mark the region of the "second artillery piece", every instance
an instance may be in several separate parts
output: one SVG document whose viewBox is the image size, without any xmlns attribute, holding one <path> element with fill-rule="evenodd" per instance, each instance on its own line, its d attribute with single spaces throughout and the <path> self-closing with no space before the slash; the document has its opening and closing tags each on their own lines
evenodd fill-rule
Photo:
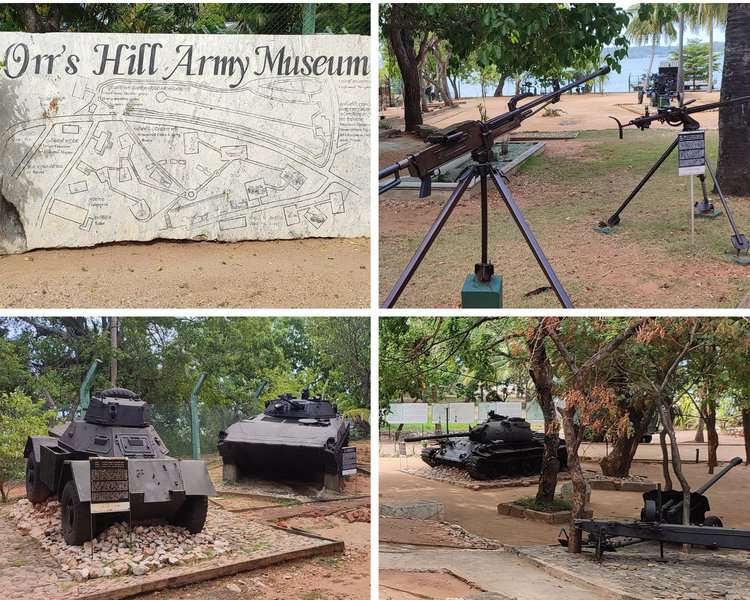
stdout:
<svg viewBox="0 0 750 600">
<path fill-rule="evenodd" d="M 406 441 L 437 441 L 438 445 L 429 445 L 424 448 L 421 455 L 422 460 L 430 466 L 447 465 L 465 469 L 472 479 L 484 480 L 502 476 L 513 476 L 536 475 L 541 474 L 544 449 L 544 434 L 533 432 L 529 423 L 524 418 L 503 416 L 490 411 L 486 421 L 464 432 L 406 437 Z M 561 439 L 557 456 L 561 470 L 567 468 L 567 451 Z"/>
</svg>

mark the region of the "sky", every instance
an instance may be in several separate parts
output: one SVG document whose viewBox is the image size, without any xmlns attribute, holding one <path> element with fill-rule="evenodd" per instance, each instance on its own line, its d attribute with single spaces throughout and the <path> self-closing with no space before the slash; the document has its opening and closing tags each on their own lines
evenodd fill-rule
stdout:
<svg viewBox="0 0 750 600">
<path fill-rule="evenodd" d="M 708 33 L 705 31 L 694 31 L 686 30 L 685 41 L 689 39 L 698 38 L 705 42 L 708 42 Z M 715 28 L 714 31 L 714 42 L 725 42 L 724 33 L 723 29 Z M 635 0 L 630 2 L 615 2 L 616 6 L 626 9 L 635 4 Z M 676 46 L 676 41 L 671 43 Z"/>
</svg>

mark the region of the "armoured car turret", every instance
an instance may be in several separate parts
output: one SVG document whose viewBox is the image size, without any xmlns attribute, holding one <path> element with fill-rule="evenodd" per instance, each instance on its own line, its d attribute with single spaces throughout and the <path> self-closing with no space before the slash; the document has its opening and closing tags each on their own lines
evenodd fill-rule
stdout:
<svg viewBox="0 0 750 600">
<path fill-rule="evenodd" d="M 218 449 L 224 464 L 224 480 L 235 481 L 241 478 L 255 478 L 316 484 L 331 489 L 341 489 L 342 448 L 347 445 L 349 438 L 349 426 L 339 416 L 335 405 L 318 397 L 311 397 L 305 389 L 299 399 L 289 394 L 283 394 L 266 403 L 264 412 L 256 416 L 233 424 L 219 434 Z"/>
<path fill-rule="evenodd" d="M 91 475 L 89 459 L 97 457 L 126 458 L 127 463 L 130 510 L 132 521 L 160 518 L 184 527 L 194 534 L 202 531 L 207 515 L 207 498 L 216 494 L 204 462 L 193 460 L 180 460 L 170 457 L 167 449 L 156 431 L 148 422 L 148 405 L 133 392 L 119 387 L 94 393 L 83 416 L 53 429 L 48 436 L 33 436 L 28 438 L 25 449 L 27 498 L 34 503 L 42 502 L 51 496 L 57 496 L 61 503 L 62 533 L 67 544 L 79 545 L 96 535 L 96 529 L 112 519 L 113 515 L 97 515 L 92 532 L 91 507 Z"/>
<path fill-rule="evenodd" d="M 423 461 L 433 467 L 439 465 L 447 465 L 465 469 L 473 479 L 484 480 L 502 476 L 532 475 L 541 473 L 542 461 L 544 450 L 544 434 L 532 432 L 529 422 L 522 418 L 501 416 L 490 411 L 486 421 L 464 432 L 407 437 L 405 441 L 437 441 L 437 445 L 429 445 L 424 448 L 421 455 Z M 561 470 L 567 467 L 567 451 L 561 439 L 558 451 L 558 458 Z"/>
</svg>

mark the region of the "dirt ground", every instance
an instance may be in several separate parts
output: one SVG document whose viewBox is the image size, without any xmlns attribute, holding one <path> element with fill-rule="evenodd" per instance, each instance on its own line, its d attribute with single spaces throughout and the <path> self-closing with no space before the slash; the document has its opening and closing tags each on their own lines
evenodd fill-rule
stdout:
<svg viewBox="0 0 750 600">
<path fill-rule="evenodd" d="M 366 238 L 344 239 L 314 239 L 227 243 L 166 241 L 112 244 L 82 249 L 38 250 L 19 255 L 0 256 L 0 268 L 3 284 L 0 288 L 0 308 L 275 308 L 362 308 L 370 305 L 370 240 Z"/>
<path fill-rule="evenodd" d="M 403 572 L 382 568 L 379 572 L 379 585 L 381 597 L 385 600 L 411 600 L 415 599 L 452 597 L 457 598 L 473 593 L 477 593 L 479 590 L 450 573 L 430 572 L 410 572 L 408 576 L 409 581 L 405 583 Z"/>
<path fill-rule="evenodd" d="M 370 509 L 369 495 L 370 477 L 359 472 L 356 483 L 349 478 L 344 492 L 348 497 L 357 494 L 359 498 L 346 498 L 332 502 L 313 502 L 293 504 L 284 501 L 250 496 L 243 501 L 240 495 L 234 497 L 238 506 L 226 506 L 231 510 L 240 510 L 243 517 L 281 526 L 302 529 L 329 539 L 344 541 L 346 549 L 344 555 L 316 557 L 231 576 L 172 590 L 166 590 L 139 596 L 141 600 L 201 600 L 208 598 L 219 600 L 238 600 L 242 599 L 263 600 L 366 600 L 370 598 L 370 523 L 360 520 L 349 522 L 345 515 Z M 203 458 L 209 463 L 212 479 L 218 481 L 222 475 L 217 455 L 208 455 Z M 369 443 L 358 440 L 358 456 L 363 466 L 369 467 Z M 22 483 L 11 488 L 11 499 L 22 497 L 25 491 Z"/>
<path fill-rule="evenodd" d="M 419 457 L 380 458 L 380 502 L 403 502 L 409 500 L 437 500 L 445 505 L 445 521 L 460 525 L 469 532 L 510 546 L 526 546 L 555 543 L 561 527 L 497 514 L 497 504 L 536 494 L 536 487 L 480 490 L 473 490 L 443 482 L 430 480 L 405 474 L 399 470 L 406 464 L 413 466 L 421 463 Z M 750 528 L 750 513 L 746 500 L 750 495 L 750 467 L 743 463 L 733 469 L 707 493 L 711 507 L 710 514 L 719 516 L 727 527 Z M 595 518 L 617 517 L 636 518 L 642 506 L 641 493 L 593 490 L 591 501 Z M 410 540 L 427 544 L 435 542 L 434 526 L 425 527 L 424 539 L 420 538 L 419 527 L 410 527 L 396 519 L 381 519 L 380 541 L 405 544 Z M 630 473 L 645 477 L 655 482 L 662 482 L 660 462 L 640 462 L 658 455 L 658 444 L 640 444 Z M 698 464 L 684 462 L 684 471 L 692 487 L 696 488 L 709 479 L 706 462 Z M 744 450 L 735 446 L 720 447 L 719 460 L 727 460 L 734 456 L 744 457 Z M 603 456 L 604 444 L 590 444 L 586 451 L 587 456 Z M 686 460 L 694 457 L 693 444 L 681 443 L 681 456 Z M 583 468 L 600 472 L 597 462 L 586 461 Z M 722 436 L 721 443 L 736 443 L 737 438 Z M 682 440 L 692 439 L 693 432 L 680 432 Z M 703 461 L 707 454 L 702 450 Z"/>
<path fill-rule="evenodd" d="M 729 226 L 725 216 L 715 220 L 695 219 L 695 241 L 691 244 L 689 178 L 677 176 L 676 157 L 670 158 L 622 215 L 622 222 L 610 235 L 594 232 L 593 227 L 610 215 L 674 138 L 668 131 L 627 131 L 623 142 L 611 131 L 584 131 L 574 140 L 546 140 L 544 153 L 531 159 L 510 180 L 510 187 L 533 232 L 576 307 L 678 308 L 737 308 L 750 289 L 750 268 L 734 264 L 726 253 L 731 250 Z M 398 307 L 451 308 L 459 306 L 461 284 L 479 258 L 480 228 L 479 190 L 477 185 L 465 195 L 398 302 Z M 496 191 L 490 190 L 489 255 L 503 281 L 504 308 L 552 308 L 560 306 L 551 290 L 533 293 L 548 284 Z M 430 198 L 418 199 L 415 190 L 397 189 L 380 197 L 380 298 L 384 298 L 448 197 L 448 192 L 436 190 Z M 408 136 L 384 140 L 382 162 L 390 162 L 418 146 L 420 141 Z M 750 203 L 747 198 L 729 198 L 735 218 L 743 232 L 750 229 Z M 717 134 L 710 130 L 707 135 L 708 156 L 716 156 Z"/>
</svg>

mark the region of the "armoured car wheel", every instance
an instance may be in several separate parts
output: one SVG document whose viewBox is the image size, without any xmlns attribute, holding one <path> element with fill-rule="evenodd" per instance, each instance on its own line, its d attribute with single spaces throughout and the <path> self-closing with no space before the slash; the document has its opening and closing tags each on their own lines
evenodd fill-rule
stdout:
<svg viewBox="0 0 750 600">
<path fill-rule="evenodd" d="M 470 456 L 464 460 L 464 465 L 468 474 L 469 474 L 472 479 L 479 480 L 487 480 L 491 478 L 492 473 L 486 472 L 482 469 L 482 464 L 478 458 L 473 456 Z"/>
<path fill-rule="evenodd" d="M 431 467 L 435 467 L 439 464 L 434 458 L 438 448 L 431 447 L 427 447 L 422 450 L 421 454 L 421 458 L 425 463 Z"/>
<path fill-rule="evenodd" d="M 192 534 L 196 534 L 202 531 L 206 520 L 208 507 L 208 500 L 207 496 L 187 496 L 182 506 L 175 517 L 174 522 L 177 525 L 185 528 Z"/>
<path fill-rule="evenodd" d="M 703 521 L 703 526 L 712 527 L 723 527 L 723 523 L 719 517 L 713 516 L 709 516 Z"/>
<path fill-rule="evenodd" d="M 45 501 L 51 494 L 51 490 L 40 480 L 39 466 L 35 461 L 32 454 L 26 459 L 26 494 L 29 501 L 36 504 Z"/>
<path fill-rule="evenodd" d="M 64 487 L 61 499 L 61 518 L 62 532 L 66 543 L 70 545 L 81 545 L 86 541 L 90 540 L 92 536 L 91 526 L 90 507 L 89 502 L 80 502 L 75 482 L 71 479 Z"/>
</svg>

